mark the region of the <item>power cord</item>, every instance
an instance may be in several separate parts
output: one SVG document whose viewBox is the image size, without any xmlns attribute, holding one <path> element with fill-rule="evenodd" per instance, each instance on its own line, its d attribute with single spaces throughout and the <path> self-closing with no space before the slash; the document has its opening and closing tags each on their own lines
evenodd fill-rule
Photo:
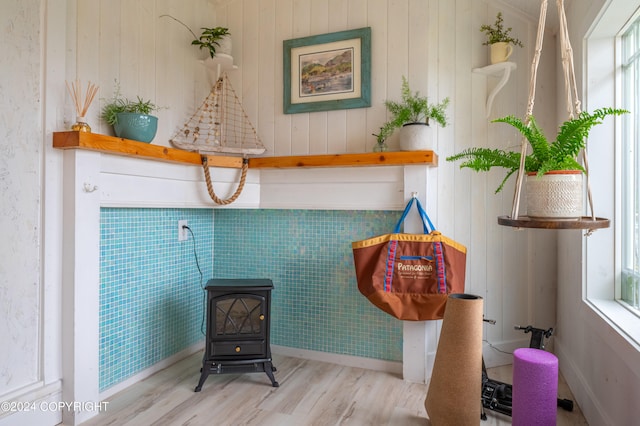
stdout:
<svg viewBox="0 0 640 426">
<path fill-rule="evenodd" d="M 193 252 L 197 268 L 199 273 L 200 279 L 200 286 L 203 291 L 203 306 L 201 322 L 201 334 L 206 335 L 205 329 L 204 324 L 205 326 L 206 299 L 206 292 L 204 292 L 205 289 L 203 283 L 203 274 L 199 264 L 196 247 L 195 235 L 189 226 L 183 224 L 182 228 L 189 231 L 192 237 L 193 245 Z"/>
<path fill-rule="evenodd" d="M 513 355 L 513 353 L 512 352 L 504 351 L 498 348 L 485 339 L 483 339 L 483 342 L 487 343 L 488 346 L 492 349 L 496 351 L 504 354 Z"/>
</svg>

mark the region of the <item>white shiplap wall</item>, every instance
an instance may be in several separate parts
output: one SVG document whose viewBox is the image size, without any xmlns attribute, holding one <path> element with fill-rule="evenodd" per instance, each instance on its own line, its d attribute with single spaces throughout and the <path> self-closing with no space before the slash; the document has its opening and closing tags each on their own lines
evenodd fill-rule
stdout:
<svg viewBox="0 0 640 426">
<path fill-rule="evenodd" d="M 60 399 L 61 342 L 69 332 L 61 327 L 63 265 L 74 261 L 64 258 L 63 177 L 66 171 L 61 151 L 51 149 L 51 132 L 67 129 L 76 118 L 63 80 L 93 81 L 100 86 L 99 98 L 110 98 L 117 78 L 124 96 L 148 98 L 161 106 L 159 131 L 154 143 L 163 145 L 207 95 L 210 85 L 197 48 L 190 46 L 191 36 L 185 29 L 161 14 L 171 14 L 194 29 L 226 24 L 232 31 L 237 69 L 230 77 L 268 150 L 265 155 L 357 152 L 370 151 L 374 141 L 372 135 L 385 120 L 384 99 L 398 99 L 402 74 L 408 77 L 412 87 L 437 100 L 451 96 L 451 125 L 445 129 L 433 128 L 441 161 L 427 187 L 428 207 L 440 230 L 468 246 L 468 291 L 485 297 L 486 315 L 499 321 L 499 325 L 487 328 L 486 339 L 506 348 L 525 337 L 511 329 L 514 323 L 530 322 L 546 327 L 555 321 L 555 236 L 544 231 L 516 231 L 496 226 L 496 216 L 509 212 L 511 187 L 498 197 L 492 193 L 500 178 L 500 173 L 476 175 L 443 161 L 446 156 L 469 146 L 501 146 L 520 143 L 510 130 L 485 120 L 484 101 L 495 80 L 471 73 L 471 69 L 485 65 L 487 56 L 478 28 L 482 23 L 492 22 L 499 7 L 508 23 L 527 46 L 512 56 L 519 68 L 495 101 L 493 118 L 510 113 L 523 116 L 535 26 L 530 18 L 499 2 L 476 0 L 136 0 L 63 0 L 55 2 L 2 2 L 3 47 L 1 92 L 5 101 L 0 128 L 2 211 L 1 231 L 10 244 L 2 245 L 0 281 L 3 342 L 12 342 L 2 354 L 4 367 L 0 392 L 3 400 L 16 396 L 25 401 L 47 398 Z M 366 26 L 372 27 L 372 108 L 291 115 L 282 115 L 282 40 Z M 542 64 L 537 104 L 540 121 L 548 126 L 555 118 L 555 61 Z M 95 132 L 108 134 L 112 131 L 98 118 L 102 102 L 96 102 L 89 110 L 88 119 Z M 163 200 L 149 199 L 151 205 L 164 205 L 185 196 L 169 188 Z M 330 208 L 334 204 L 330 193 L 318 189 L 318 205 Z M 271 186 L 261 203 L 279 204 L 279 190 Z M 116 167 L 127 166 L 134 175 L 145 166 L 113 159 Z M 183 172 L 157 166 L 166 171 L 165 179 L 180 180 Z M 115 187 L 119 201 L 128 198 L 130 186 Z M 330 177 L 334 183 L 355 173 L 338 171 Z M 255 179 L 278 183 L 282 176 L 265 174 Z M 0 424 L 16 424 L 13 417 L 3 416 Z M 395 196 L 375 198 L 396 203 Z"/>
<path fill-rule="evenodd" d="M 473 0 L 248 0 L 184 2 L 165 0 L 150 0 L 134 2 L 96 0 L 77 2 L 78 26 L 77 50 L 67 75 L 100 82 L 103 97 L 110 97 L 113 79 L 118 78 L 125 96 L 139 94 L 169 108 L 160 112 L 160 129 L 154 143 L 168 145 L 167 139 L 208 94 L 209 85 L 196 48 L 189 46 L 190 34 L 175 22 L 158 16 L 168 12 L 194 29 L 204 26 L 228 26 L 233 37 L 233 55 L 239 70 L 230 72 L 230 78 L 268 151 L 263 155 L 291 155 L 371 151 L 376 131 L 386 118 L 384 99 L 399 99 L 402 75 L 407 76 L 413 89 L 429 96 L 434 102 L 450 96 L 452 102 L 448 112 L 451 124 L 445 128 L 433 127 L 440 163 L 426 190 L 429 210 L 441 231 L 469 247 L 467 291 L 485 297 L 486 316 L 499 322 L 485 330 L 488 341 L 508 349 L 529 337 L 513 330 L 513 324 L 533 323 L 541 327 L 555 326 L 555 234 L 544 231 L 517 231 L 496 225 L 496 216 L 510 213 L 513 182 L 499 195 L 492 194 L 503 175 L 498 171 L 479 175 L 444 161 L 445 157 L 470 146 L 505 147 L 518 145 L 521 141 L 508 126 L 488 123 L 485 108 L 487 93 L 498 81 L 470 70 L 487 65 L 487 52 L 479 26 L 493 21 L 499 9 L 504 12 L 505 21 L 526 46 L 516 51 L 511 59 L 519 66 L 494 102 L 491 118 L 512 114 L 524 116 L 529 86 L 529 61 L 533 54 L 536 25 L 529 16 L 498 3 Z M 372 28 L 372 106 L 368 108 L 287 115 L 282 113 L 282 40 L 367 26 Z M 549 33 L 541 65 L 535 111 L 543 127 L 553 126 L 555 115 L 555 42 Z M 315 188 L 315 208 L 332 208 L 331 192 Z M 280 204 L 277 188 L 270 186 L 260 202 L 273 206 Z M 262 171 L 262 180 L 274 182 L 270 175 L 279 172 Z M 100 122 L 97 132 L 111 132 Z M 397 141 L 392 137 L 390 148 L 397 148 Z M 488 358 L 499 354 L 488 350 Z M 286 199 L 282 204 L 296 208 Z M 340 179 L 339 170 L 332 180 Z"/>
<path fill-rule="evenodd" d="M 504 6 L 475 0 L 371 0 L 337 1 L 283 0 L 241 1 L 218 1 L 216 11 L 220 23 L 229 26 L 234 40 L 234 54 L 240 70 L 232 74 L 233 86 L 241 88 L 244 106 L 255 121 L 268 150 L 265 155 L 287 155 L 370 151 L 374 142 L 373 135 L 386 118 L 384 99 L 399 99 L 401 76 L 408 76 L 411 87 L 437 101 L 447 96 L 453 100 L 449 112 L 451 126 L 433 129 L 441 161 L 427 191 L 428 206 L 440 230 L 469 246 L 467 290 L 485 297 L 486 317 L 498 319 L 498 326 L 487 326 L 486 337 L 491 343 L 510 349 L 529 337 L 513 330 L 513 324 L 531 323 L 544 327 L 555 326 L 555 234 L 543 231 L 517 231 L 496 225 L 496 217 L 510 212 L 513 183 L 500 195 L 492 194 L 502 177 L 501 171 L 478 175 L 444 161 L 445 157 L 470 146 L 504 147 L 518 145 L 521 141 L 507 126 L 488 123 L 484 106 L 488 90 L 494 87 L 498 80 L 472 73 L 471 69 L 487 65 L 487 53 L 479 28 L 481 24 L 494 21 L 497 12 L 502 9 L 507 24 L 524 43 L 525 49 L 517 49 L 512 58 L 519 67 L 496 99 L 491 118 L 512 114 L 523 117 L 527 101 L 530 66 L 537 26 L 530 16 Z M 372 28 L 372 108 L 286 115 L 282 113 L 282 40 L 366 26 Z M 535 111 L 544 128 L 553 127 L 555 118 L 555 38 L 548 32 L 541 66 Z M 491 363 L 497 352 L 485 351 Z M 393 137 L 389 146 L 397 149 L 397 142 Z M 262 171 L 263 180 L 269 179 L 269 172 Z M 277 199 L 261 201 L 277 204 Z"/>
</svg>

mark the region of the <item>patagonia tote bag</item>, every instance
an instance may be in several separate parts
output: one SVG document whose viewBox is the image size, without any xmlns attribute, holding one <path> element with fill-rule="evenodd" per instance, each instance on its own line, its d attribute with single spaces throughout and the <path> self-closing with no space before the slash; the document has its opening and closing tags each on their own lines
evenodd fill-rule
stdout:
<svg viewBox="0 0 640 426">
<path fill-rule="evenodd" d="M 356 276 L 359 290 L 372 304 L 398 319 L 416 321 L 442 319 L 448 295 L 454 293 L 464 293 L 466 261 L 466 247 L 443 235 L 436 230 L 417 197 L 412 197 L 391 234 L 387 234 L 352 243 Z M 414 234 L 400 233 L 400 228 L 414 203 L 422 220 L 424 234 Z"/>
</svg>

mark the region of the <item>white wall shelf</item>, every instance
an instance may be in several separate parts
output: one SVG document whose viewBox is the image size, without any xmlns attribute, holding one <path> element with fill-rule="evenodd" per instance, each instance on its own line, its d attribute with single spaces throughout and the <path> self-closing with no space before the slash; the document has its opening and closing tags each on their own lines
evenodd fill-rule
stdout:
<svg viewBox="0 0 640 426">
<path fill-rule="evenodd" d="M 211 77 L 215 77 L 213 80 L 214 82 L 218 80 L 222 74 L 224 72 L 238 69 L 238 66 L 234 64 L 234 60 L 232 56 L 226 54 L 219 53 L 218 52 L 214 58 L 208 57 L 202 61 L 205 66 L 210 73 Z"/>
<path fill-rule="evenodd" d="M 486 116 L 489 117 L 492 109 L 492 105 L 496 95 L 506 84 L 509 79 L 511 72 L 517 68 L 516 62 L 502 62 L 475 69 L 472 72 L 494 77 L 499 77 L 500 80 L 488 96 L 486 106 Z"/>
</svg>

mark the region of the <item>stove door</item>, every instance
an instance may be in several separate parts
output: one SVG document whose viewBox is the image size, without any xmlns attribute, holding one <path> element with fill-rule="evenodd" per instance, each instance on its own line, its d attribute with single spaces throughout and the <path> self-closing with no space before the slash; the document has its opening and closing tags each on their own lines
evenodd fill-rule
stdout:
<svg viewBox="0 0 640 426">
<path fill-rule="evenodd" d="M 208 319 L 213 322 L 211 329 L 212 332 L 210 337 L 215 340 L 224 339 L 232 339 L 236 338 L 244 340 L 249 339 L 264 339 L 266 334 L 266 316 L 265 311 L 266 307 L 265 296 L 260 294 L 226 294 L 211 299 L 210 312 L 215 313 Z"/>
</svg>

